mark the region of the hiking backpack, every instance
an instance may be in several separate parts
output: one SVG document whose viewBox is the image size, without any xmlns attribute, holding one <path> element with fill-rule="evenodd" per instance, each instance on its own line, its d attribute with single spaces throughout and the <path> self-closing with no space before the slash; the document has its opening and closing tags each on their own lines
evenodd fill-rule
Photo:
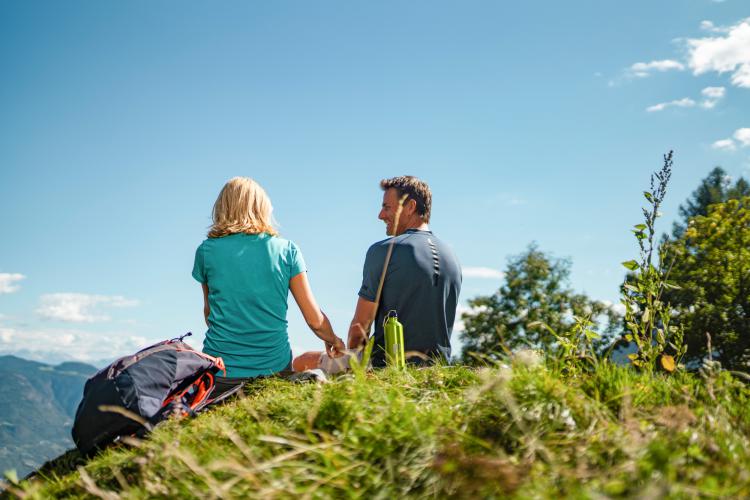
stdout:
<svg viewBox="0 0 750 500">
<path fill-rule="evenodd" d="M 172 415 L 193 416 L 208 405 L 224 399 L 236 391 L 222 394 L 219 399 L 209 399 L 215 384 L 215 374 L 224 370 L 223 360 L 197 351 L 181 340 L 187 335 L 158 343 L 131 355 L 120 358 L 91 377 L 85 384 L 83 396 L 76 413 L 72 434 L 73 439 L 80 452 L 87 454 L 101 448 L 122 436 L 142 435 L 151 430 L 156 424 Z"/>
</svg>

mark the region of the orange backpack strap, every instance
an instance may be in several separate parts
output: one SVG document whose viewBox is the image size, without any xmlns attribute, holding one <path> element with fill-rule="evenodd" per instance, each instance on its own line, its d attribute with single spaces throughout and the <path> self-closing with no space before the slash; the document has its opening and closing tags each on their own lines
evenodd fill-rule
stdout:
<svg viewBox="0 0 750 500">
<path fill-rule="evenodd" d="M 192 396 L 192 401 L 188 402 L 190 409 L 195 410 L 207 400 L 215 385 L 215 379 L 213 373 L 207 372 L 192 385 L 195 387 L 195 391 Z"/>
</svg>

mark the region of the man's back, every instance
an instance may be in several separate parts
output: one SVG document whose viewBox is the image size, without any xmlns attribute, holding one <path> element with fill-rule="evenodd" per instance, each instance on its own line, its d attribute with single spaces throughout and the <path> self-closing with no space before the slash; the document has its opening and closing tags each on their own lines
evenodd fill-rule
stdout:
<svg viewBox="0 0 750 500">
<path fill-rule="evenodd" d="M 405 351 L 419 351 L 431 357 L 439 356 L 449 360 L 451 351 L 450 341 L 462 279 L 460 265 L 452 250 L 429 231 L 410 229 L 395 238 L 393 252 L 389 263 L 375 320 L 375 346 L 372 359 L 374 366 L 383 366 L 385 362 L 383 321 L 389 311 L 395 310 L 400 321 L 404 326 Z M 386 239 L 372 245 L 368 250 L 363 272 L 363 282 L 358 296 L 374 303 L 390 239 Z"/>
</svg>

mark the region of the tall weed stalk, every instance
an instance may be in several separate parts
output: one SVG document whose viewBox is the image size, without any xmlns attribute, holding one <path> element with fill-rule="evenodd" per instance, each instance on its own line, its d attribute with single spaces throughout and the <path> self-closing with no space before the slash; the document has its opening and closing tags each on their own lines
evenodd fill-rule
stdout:
<svg viewBox="0 0 750 500">
<path fill-rule="evenodd" d="M 638 352 L 628 355 L 633 365 L 646 371 L 651 371 L 659 362 L 666 371 L 673 371 L 686 351 L 686 347 L 683 343 L 683 327 L 671 324 L 671 306 L 662 300 L 662 294 L 665 289 L 679 287 L 667 281 L 669 267 L 666 263 L 667 257 L 664 245 L 659 246 L 655 244 L 655 229 L 656 219 L 662 215 L 659 209 L 665 197 L 673 166 L 673 150 L 665 155 L 662 168 L 651 175 L 650 189 L 643 193 L 648 205 L 642 209 L 644 223 L 635 225 L 633 231 L 640 250 L 640 261 L 632 260 L 621 263 L 631 272 L 621 288 L 621 301 L 625 307 L 626 340 L 636 344 Z M 654 252 L 658 259 L 654 264 Z"/>
</svg>

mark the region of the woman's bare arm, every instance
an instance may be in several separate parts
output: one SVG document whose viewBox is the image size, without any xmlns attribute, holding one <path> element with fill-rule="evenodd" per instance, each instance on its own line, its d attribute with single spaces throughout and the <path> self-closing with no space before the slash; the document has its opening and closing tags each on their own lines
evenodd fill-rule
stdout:
<svg viewBox="0 0 750 500">
<path fill-rule="evenodd" d="M 335 335 L 329 320 L 319 307 L 314 297 L 308 281 L 306 272 L 302 272 L 291 278 L 289 286 L 297 304 L 306 322 L 315 335 L 325 342 L 327 351 L 331 354 L 333 350 L 337 354 L 344 349 L 343 341 Z"/>
</svg>

